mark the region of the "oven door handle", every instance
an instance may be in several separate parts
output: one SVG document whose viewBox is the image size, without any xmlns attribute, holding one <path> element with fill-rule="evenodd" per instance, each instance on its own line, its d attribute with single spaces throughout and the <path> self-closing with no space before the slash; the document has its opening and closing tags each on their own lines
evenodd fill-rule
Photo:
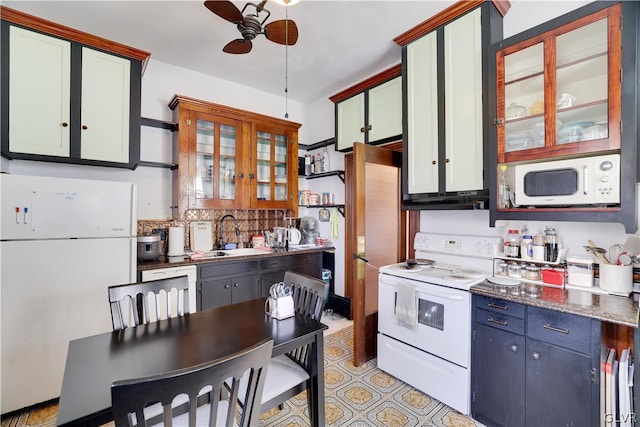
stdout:
<svg viewBox="0 0 640 427">
<path fill-rule="evenodd" d="M 462 301 L 465 299 L 464 296 L 458 295 L 454 295 L 443 292 L 440 292 L 431 290 L 419 289 L 418 292 L 419 295 L 422 294 L 434 296 L 453 301 Z"/>
</svg>

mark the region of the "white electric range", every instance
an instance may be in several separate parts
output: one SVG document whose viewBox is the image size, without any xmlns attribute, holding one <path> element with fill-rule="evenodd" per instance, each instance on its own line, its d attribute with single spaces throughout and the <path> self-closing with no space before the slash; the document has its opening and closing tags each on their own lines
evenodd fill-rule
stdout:
<svg viewBox="0 0 640 427">
<path fill-rule="evenodd" d="M 469 291 L 470 287 L 483 281 L 492 274 L 494 251 L 502 246 L 502 237 L 425 233 L 417 233 L 414 240 L 418 265 L 408 268 L 406 263 L 393 264 L 379 268 L 378 353 L 378 367 L 464 414 L 470 414 L 471 297 Z M 421 260 L 435 261 L 432 265 L 420 265 Z M 407 307 L 407 292 L 412 303 Z"/>
</svg>

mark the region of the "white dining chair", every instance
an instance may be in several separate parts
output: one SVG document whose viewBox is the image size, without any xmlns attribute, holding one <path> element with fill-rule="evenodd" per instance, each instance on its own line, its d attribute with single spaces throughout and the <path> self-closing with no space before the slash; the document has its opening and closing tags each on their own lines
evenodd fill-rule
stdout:
<svg viewBox="0 0 640 427">
<path fill-rule="evenodd" d="M 176 316 L 182 316 L 189 313 L 189 286 L 188 275 L 176 277 L 121 285 L 109 286 L 108 291 L 109 302 L 111 310 L 113 329 L 118 330 Z"/>
</svg>

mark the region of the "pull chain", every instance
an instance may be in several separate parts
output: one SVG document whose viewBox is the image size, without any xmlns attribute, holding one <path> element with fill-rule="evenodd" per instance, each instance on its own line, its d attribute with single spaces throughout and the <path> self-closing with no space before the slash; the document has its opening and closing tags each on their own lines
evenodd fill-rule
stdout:
<svg viewBox="0 0 640 427">
<path fill-rule="evenodd" d="M 289 23 L 288 18 L 288 6 L 285 6 L 285 20 L 286 24 L 285 31 L 285 116 L 283 117 L 288 118 L 288 113 L 288 27 Z"/>
</svg>

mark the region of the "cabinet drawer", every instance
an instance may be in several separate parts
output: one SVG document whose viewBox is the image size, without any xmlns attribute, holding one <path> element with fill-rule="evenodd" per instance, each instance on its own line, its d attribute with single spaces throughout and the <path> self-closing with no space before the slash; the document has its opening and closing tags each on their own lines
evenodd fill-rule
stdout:
<svg viewBox="0 0 640 427">
<path fill-rule="evenodd" d="M 508 315 L 503 311 L 492 311 L 481 309 L 475 309 L 475 322 L 517 334 L 524 335 L 524 325 L 525 323 L 524 319 Z"/>
<path fill-rule="evenodd" d="M 257 261 L 240 261 L 238 262 L 219 262 L 198 266 L 198 276 L 200 279 L 242 273 L 251 273 L 257 271 Z"/>
<path fill-rule="evenodd" d="M 525 315 L 525 306 L 521 304 L 505 300 L 482 296 L 474 295 L 474 305 L 476 308 L 490 311 L 519 318 L 524 319 Z"/>
<path fill-rule="evenodd" d="M 285 256 L 280 256 L 278 257 L 269 258 L 260 260 L 260 269 L 263 270 L 280 269 L 284 269 L 288 267 L 289 263 L 289 257 Z"/>
<path fill-rule="evenodd" d="M 585 317 L 549 310 L 532 307 L 527 307 L 527 336 L 536 339 L 587 354 L 590 354 L 591 344 L 591 319 Z"/>
</svg>

